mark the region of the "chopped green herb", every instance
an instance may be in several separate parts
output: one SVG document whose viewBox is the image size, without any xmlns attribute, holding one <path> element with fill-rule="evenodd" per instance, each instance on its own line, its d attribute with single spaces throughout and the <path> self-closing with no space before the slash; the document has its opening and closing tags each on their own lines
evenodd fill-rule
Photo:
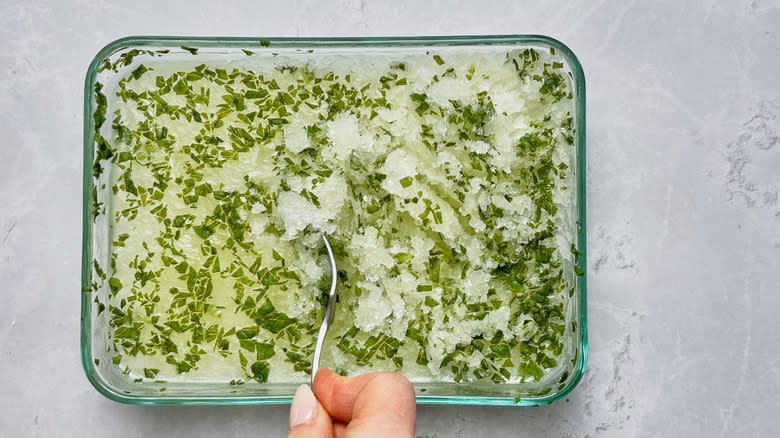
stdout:
<svg viewBox="0 0 780 438">
<path fill-rule="evenodd" d="M 568 206 L 560 200 L 573 197 L 576 167 L 565 153 L 575 151 L 576 126 L 572 82 L 561 58 L 542 50 L 521 48 L 501 55 L 502 67 L 465 55 L 444 59 L 438 54 L 373 59 L 374 72 L 351 67 L 348 61 L 309 63 L 279 57 L 273 68 L 253 71 L 246 65 L 207 61 L 172 72 L 155 61 L 164 51 L 130 50 L 100 65 L 100 70 L 121 76 L 109 96 L 101 83 L 94 84 L 92 215 L 110 227 L 109 255 L 92 261 L 90 272 L 97 319 L 109 328 L 108 357 L 119 372 L 140 383 L 209 373 L 208 366 L 230 371 L 225 386 L 264 383 L 272 376 L 304 376 L 311 372 L 313 346 L 329 280 L 318 236 L 327 231 L 339 263 L 339 312 L 357 317 L 335 320 L 331 347 L 345 373 L 381 369 L 439 371 L 422 377 L 461 382 L 536 382 L 555 370 L 571 373 L 575 364 L 563 355 L 566 337 L 579 333 L 567 301 L 575 292 L 582 261 L 575 245 L 562 254 L 558 244 Z M 431 69 L 431 60 L 437 64 L 433 78 L 418 74 L 417 68 Z M 468 80 L 467 89 L 450 90 L 452 80 Z M 458 323 L 471 327 L 466 341 L 458 335 Z M 491 85 L 491 77 L 501 77 L 504 96 Z M 526 101 L 521 105 L 508 105 L 506 95 Z M 180 47 L 196 56 L 198 48 Z"/>
<path fill-rule="evenodd" d="M 263 383 L 267 381 L 270 370 L 268 363 L 263 361 L 259 361 L 252 364 L 251 369 L 252 377 L 260 383 Z"/>
</svg>

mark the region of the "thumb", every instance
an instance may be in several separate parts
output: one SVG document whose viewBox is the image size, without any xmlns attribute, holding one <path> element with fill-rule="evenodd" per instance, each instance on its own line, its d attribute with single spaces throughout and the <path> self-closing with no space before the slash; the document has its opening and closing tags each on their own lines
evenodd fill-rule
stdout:
<svg viewBox="0 0 780 438">
<path fill-rule="evenodd" d="M 329 415 L 317 400 L 308 385 L 303 384 L 298 387 L 292 402 L 289 420 L 289 431 L 286 438 L 333 438 L 334 434 L 332 421 Z"/>
<path fill-rule="evenodd" d="M 415 399 L 414 390 L 409 380 L 400 374 L 388 372 L 378 372 L 366 374 L 351 378 L 343 377 L 325 368 L 321 368 L 316 374 L 314 388 L 324 407 L 334 419 L 347 424 L 345 436 L 349 438 L 413 438 L 415 423 Z"/>
</svg>

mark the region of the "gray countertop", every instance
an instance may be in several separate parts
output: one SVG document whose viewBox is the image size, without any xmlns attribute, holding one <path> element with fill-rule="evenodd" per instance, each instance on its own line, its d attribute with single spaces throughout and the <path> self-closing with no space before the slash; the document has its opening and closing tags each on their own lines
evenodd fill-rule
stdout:
<svg viewBox="0 0 780 438">
<path fill-rule="evenodd" d="M 780 390 L 780 206 L 780 1 L 662 1 L 584 0 L 539 2 L 536 6 L 517 1 L 287 1 L 265 2 L 213 1 L 4 1 L 0 1 L 0 298 L 0 436 L 208 436 L 283 437 L 287 427 L 287 407 L 142 407 L 121 405 L 104 398 L 89 385 L 80 366 L 78 329 L 81 227 L 82 85 L 88 62 L 102 46 L 119 37 L 133 34 L 228 36 L 366 36 L 540 33 L 562 40 L 578 55 L 587 76 L 587 194 L 590 355 L 587 372 L 579 386 L 566 399 L 545 407 L 418 407 L 418 433 L 444 437 L 549 436 L 564 437 L 769 436 L 780 430 L 777 394 Z"/>
</svg>

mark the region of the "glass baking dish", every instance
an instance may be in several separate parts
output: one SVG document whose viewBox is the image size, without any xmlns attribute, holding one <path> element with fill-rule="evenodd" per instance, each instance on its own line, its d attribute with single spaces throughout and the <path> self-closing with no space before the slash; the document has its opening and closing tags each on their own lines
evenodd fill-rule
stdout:
<svg viewBox="0 0 780 438">
<path fill-rule="evenodd" d="M 111 192 L 107 187 L 106 180 L 96 176 L 94 164 L 100 161 L 100 148 L 95 140 L 98 100 L 107 98 L 96 90 L 96 84 L 115 84 L 122 75 L 132 75 L 144 61 L 177 63 L 188 56 L 198 55 L 207 63 L 229 61 L 248 56 L 258 63 L 266 62 L 278 55 L 314 56 L 321 53 L 341 55 L 396 53 L 419 53 L 442 49 L 447 53 L 469 53 L 475 51 L 509 52 L 529 48 L 557 53 L 562 59 L 571 87 L 574 150 L 570 223 L 572 252 L 580 254 L 574 261 L 579 275 L 572 279 L 573 287 L 566 307 L 572 330 L 566 330 L 565 351 L 567 362 L 565 369 L 534 384 L 479 382 L 466 383 L 414 381 L 418 404 L 504 405 L 541 405 L 560 399 L 574 388 L 583 374 L 587 358 L 585 195 L 585 86 L 582 69 L 576 57 L 565 45 L 549 37 L 533 35 L 501 36 L 409 37 L 374 38 L 268 38 L 128 37 L 110 43 L 95 56 L 88 69 L 85 82 L 84 109 L 84 135 L 81 347 L 82 365 L 89 380 L 100 393 L 115 401 L 136 404 L 256 404 L 289 403 L 296 387 L 307 379 L 290 379 L 286 382 L 233 385 L 202 380 L 159 382 L 148 379 L 131 379 L 112 359 L 108 342 L 108 328 L 98 309 L 99 298 L 108 295 L 112 288 L 108 281 L 101 281 L 98 260 L 107 260 L 115 235 L 105 214 L 97 214 L 99 206 L 111 203 Z M 109 101 L 116 97 L 107 92 Z M 116 68 L 104 68 L 112 63 Z"/>
</svg>

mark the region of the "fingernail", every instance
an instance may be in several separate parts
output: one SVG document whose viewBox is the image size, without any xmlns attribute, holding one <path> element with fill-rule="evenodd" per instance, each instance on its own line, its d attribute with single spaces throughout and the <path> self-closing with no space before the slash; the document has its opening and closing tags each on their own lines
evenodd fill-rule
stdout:
<svg viewBox="0 0 780 438">
<path fill-rule="evenodd" d="M 315 396 L 307 384 L 302 384 L 297 389 L 292 402 L 289 420 L 290 430 L 307 423 L 314 419 L 316 411 L 317 403 Z"/>
</svg>

